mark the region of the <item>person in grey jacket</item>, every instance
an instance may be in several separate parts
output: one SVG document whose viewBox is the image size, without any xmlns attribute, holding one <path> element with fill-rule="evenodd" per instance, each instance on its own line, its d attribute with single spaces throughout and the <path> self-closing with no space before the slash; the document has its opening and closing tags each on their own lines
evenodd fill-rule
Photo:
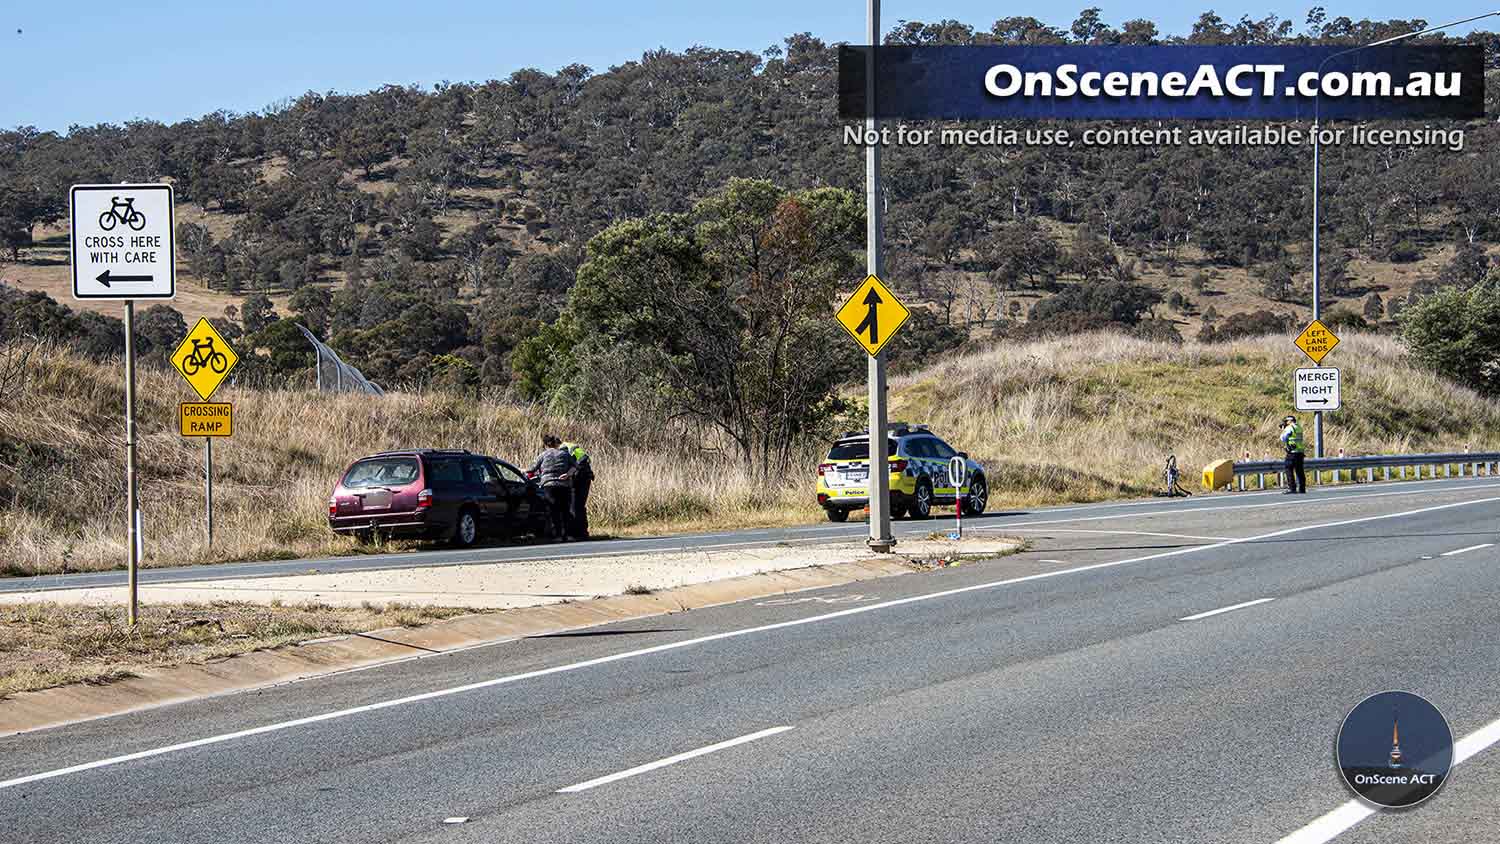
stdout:
<svg viewBox="0 0 1500 844">
<path fill-rule="evenodd" d="M 569 523 L 570 519 L 573 477 L 576 470 L 576 462 L 571 452 L 563 448 L 559 438 L 549 433 L 542 436 L 543 450 L 538 456 L 530 470 L 550 504 L 549 516 L 554 539 L 565 542 L 569 537 Z"/>
</svg>

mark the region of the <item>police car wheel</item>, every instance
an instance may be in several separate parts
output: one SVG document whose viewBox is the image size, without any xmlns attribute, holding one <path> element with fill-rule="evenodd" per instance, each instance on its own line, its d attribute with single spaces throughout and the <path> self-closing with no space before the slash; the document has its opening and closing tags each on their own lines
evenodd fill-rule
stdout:
<svg viewBox="0 0 1500 844">
<path fill-rule="evenodd" d="M 913 520 L 924 520 L 930 517 L 932 504 L 932 489 L 929 483 L 923 480 L 917 486 L 909 507 L 909 514 Z"/>
<path fill-rule="evenodd" d="M 832 522 L 846 522 L 849 516 L 849 511 L 838 508 L 825 508 L 828 520 Z"/>
<path fill-rule="evenodd" d="M 964 514 L 977 516 L 983 513 L 987 504 L 987 486 L 985 478 L 981 475 L 975 477 L 971 482 L 969 487 L 970 491 L 964 498 Z"/>
</svg>

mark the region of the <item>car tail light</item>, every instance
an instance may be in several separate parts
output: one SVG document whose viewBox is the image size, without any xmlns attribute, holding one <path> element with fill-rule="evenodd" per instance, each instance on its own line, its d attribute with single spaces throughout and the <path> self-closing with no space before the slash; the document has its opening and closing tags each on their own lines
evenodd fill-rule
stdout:
<svg viewBox="0 0 1500 844">
<path fill-rule="evenodd" d="M 337 515 L 338 506 L 336 498 L 330 498 L 328 502 L 328 511 L 329 517 L 333 517 Z"/>
<path fill-rule="evenodd" d="M 901 473 L 905 471 L 908 465 L 908 461 L 905 459 L 897 459 L 892 461 L 891 462 L 891 471 L 897 473 Z"/>
<path fill-rule="evenodd" d="M 824 476 L 827 471 L 833 468 L 833 464 L 824 463 L 819 465 L 817 470 L 819 477 Z"/>
<path fill-rule="evenodd" d="M 433 494 L 431 489 L 424 489 L 417 495 L 417 506 L 419 509 L 431 507 Z"/>
</svg>

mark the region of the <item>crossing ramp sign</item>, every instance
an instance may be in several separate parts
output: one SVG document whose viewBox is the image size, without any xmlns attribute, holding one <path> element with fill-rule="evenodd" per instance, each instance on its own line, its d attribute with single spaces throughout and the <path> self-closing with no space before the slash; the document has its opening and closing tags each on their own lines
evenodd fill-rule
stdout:
<svg viewBox="0 0 1500 844">
<path fill-rule="evenodd" d="M 213 327 L 206 318 L 201 318 L 184 338 L 171 356 L 171 363 L 205 402 L 210 398 L 237 363 L 238 357 L 223 338 Z"/>
<path fill-rule="evenodd" d="M 872 356 L 877 356 L 910 316 L 910 312 L 875 275 L 869 275 L 836 313 L 837 319 L 849 334 Z"/>
<path fill-rule="evenodd" d="M 84 300 L 172 299 L 175 295 L 174 196 L 169 184 L 89 184 L 73 186 L 70 192 L 70 250 L 74 298 Z"/>
</svg>

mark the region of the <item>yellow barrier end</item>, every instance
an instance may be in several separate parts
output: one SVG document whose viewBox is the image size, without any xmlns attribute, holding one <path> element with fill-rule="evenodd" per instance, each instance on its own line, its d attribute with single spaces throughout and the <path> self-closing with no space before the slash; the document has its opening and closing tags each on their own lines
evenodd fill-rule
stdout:
<svg viewBox="0 0 1500 844">
<path fill-rule="evenodd" d="M 1228 487 L 1234 482 L 1234 461 L 1225 459 L 1217 461 L 1208 465 L 1203 469 L 1202 478 L 1202 484 L 1205 490 L 1213 490 Z"/>
</svg>

